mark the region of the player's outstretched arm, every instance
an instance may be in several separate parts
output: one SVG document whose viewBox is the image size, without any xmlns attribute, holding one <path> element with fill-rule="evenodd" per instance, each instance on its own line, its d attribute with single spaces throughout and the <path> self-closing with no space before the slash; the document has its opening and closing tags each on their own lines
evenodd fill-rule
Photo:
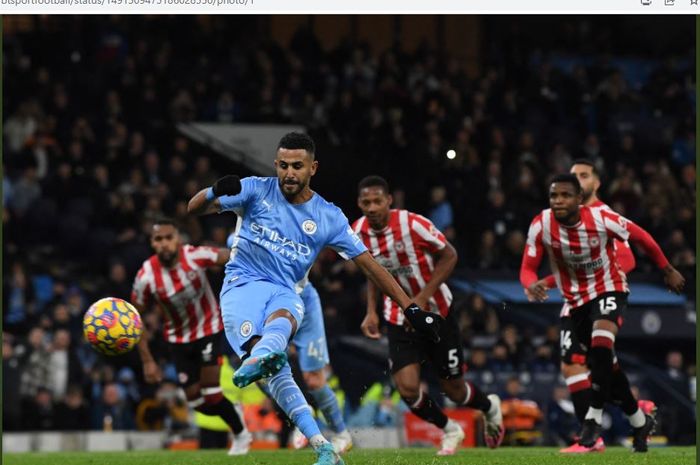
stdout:
<svg viewBox="0 0 700 465">
<path fill-rule="evenodd" d="M 206 214 L 217 213 L 221 211 L 221 204 L 218 198 L 223 195 L 236 195 L 240 193 L 242 188 L 240 178 L 234 175 L 227 175 L 216 181 L 211 187 L 201 190 L 190 199 L 188 206 L 188 213 L 196 215 L 202 215 Z"/>
<path fill-rule="evenodd" d="M 672 291 L 678 294 L 683 290 L 685 283 L 684 277 L 671 265 L 658 244 L 648 232 L 631 221 L 627 221 L 627 229 L 629 233 L 629 240 L 641 248 L 664 274 L 664 280 L 668 288 Z"/>
<path fill-rule="evenodd" d="M 364 252 L 353 259 L 363 272 L 382 292 L 400 305 L 404 310 L 404 314 L 412 326 L 419 332 L 425 336 L 436 342 L 440 341 L 439 332 L 439 326 L 443 318 L 439 315 L 421 310 L 410 298 L 386 269 L 376 262 L 369 252 Z"/>
<path fill-rule="evenodd" d="M 377 293 L 377 289 L 373 282 L 370 279 L 367 283 L 367 303 L 366 314 L 361 325 L 361 332 L 367 337 L 371 339 L 379 339 L 381 335 L 379 329 L 379 318 L 376 307 Z"/>
</svg>

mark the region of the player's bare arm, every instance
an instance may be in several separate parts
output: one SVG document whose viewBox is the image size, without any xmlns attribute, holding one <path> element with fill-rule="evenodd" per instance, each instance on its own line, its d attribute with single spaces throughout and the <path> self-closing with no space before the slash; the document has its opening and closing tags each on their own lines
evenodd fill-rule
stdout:
<svg viewBox="0 0 700 465">
<path fill-rule="evenodd" d="M 142 336 L 138 344 L 138 351 L 143 367 L 144 378 L 146 382 L 150 384 L 154 383 L 158 383 L 162 381 L 162 373 L 157 363 L 154 359 L 148 345 L 148 342 L 150 338 L 148 330 L 144 324 Z M 134 303 L 133 305 L 135 306 L 141 315 L 144 315 L 146 310 L 145 306 Z"/>
<path fill-rule="evenodd" d="M 438 290 L 441 284 L 445 283 L 454 269 L 458 260 L 458 256 L 456 251 L 452 245 L 448 242 L 445 247 L 433 254 L 435 261 L 435 268 L 430 279 L 417 295 L 414 298 L 415 303 L 424 310 L 428 310 L 428 301 Z"/>
<path fill-rule="evenodd" d="M 366 337 L 373 339 L 379 339 L 381 335 L 379 331 L 379 318 L 376 307 L 377 295 L 377 289 L 373 282 L 370 279 L 367 283 L 367 303 L 366 314 L 361 326 L 361 330 Z"/>
<path fill-rule="evenodd" d="M 220 248 L 217 254 L 216 265 L 220 266 L 224 266 L 229 261 L 231 252 L 230 249 L 224 248 Z"/>
<path fill-rule="evenodd" d="M 439 314 L 435 314 L 421 310 L 410 298 L 386 269 L 374 260 L 369 252 L 364 252 L 353 259 L 363 272 L 382 292 L 400 305 L 404 310 L 404 315 L 413 328 L 435 342 L 439 342 L 440 338 L 439 333 L 439 326 L 443 319 Z"/>
<path fill-rule="evenodd" d="M 188 203 L 188 213 L 195 215 L 202 215 L 220 212 L 221 208 L 220 202 L 217 198 L 223 195 L 236 195 L 241 192 L 241 186 L 240 177 L 233 175 L 228 175 L 219 179 L 210 187 L 203 189 L 193 196 Z"/>
</svg>

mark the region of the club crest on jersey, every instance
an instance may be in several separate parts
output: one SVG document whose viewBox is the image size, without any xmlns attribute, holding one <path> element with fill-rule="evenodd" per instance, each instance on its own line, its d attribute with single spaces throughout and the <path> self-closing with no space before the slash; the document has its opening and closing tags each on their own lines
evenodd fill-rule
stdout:
<svg viewBox="0 0 700 465">
<path fill-rule="evenodd" d="M 187 272 L 187 278 L 191 281 L 193 281 L 196 277 L 197 275 L 195 271 L 191 271 Z"/>
<path fill-rule="evenodd" d="M 600 240 L 596 237 L 594 237 L 589 240 L 589 244 L 591 248 L 594 248 L 599 246 L 600 244 Z"/>
<path fill-rule="evenodd" d="M 241 324 L 240 329 L 240 335 L 243 337 L 249 337 L 252 331 L 252 325 L 251 321 L 245 321 Z"/>
<path fill-rule="evenodd" d="M 302 224 L 302 228 L 305 233 L 309 235 L 314 235 L 317 230 L 317 226 L 315 222 L 311 220 L 305 220 Z"/>
<path fill-rule="evenodd" d="M 405 246 L 403 242 L 401 241 L 397 241 L 395 244 L 395 248 L 397 251 L 398 252 L 402 252 L 405 250 Z"/>
</svg>

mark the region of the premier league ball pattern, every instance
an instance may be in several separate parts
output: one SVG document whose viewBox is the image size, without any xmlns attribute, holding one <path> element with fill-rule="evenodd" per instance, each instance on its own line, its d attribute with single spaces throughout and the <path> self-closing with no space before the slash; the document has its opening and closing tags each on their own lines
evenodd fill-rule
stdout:
<svg viewBox="0 0 700 465">
<path fill-rule="evenodd" d="M 84 336 L 94 349 L 105 355 L 112 356 L 124 354 L 132 350 L 138 343 L 141 337 L 143 328 L 141 318 L 136 308 L 122 299 L 109 297 L 101 299 L 92 304 L 84 316 Z"/>
</svg>

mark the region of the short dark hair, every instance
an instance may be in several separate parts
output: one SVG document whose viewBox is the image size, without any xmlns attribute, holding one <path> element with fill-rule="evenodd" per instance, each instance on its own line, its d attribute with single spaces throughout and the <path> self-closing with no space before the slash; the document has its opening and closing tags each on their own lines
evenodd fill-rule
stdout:
<svg viewBox="0 0 700 465">
<path fill-rule="evenodd" d="M 380 176 L 376 175 L 369 175 L 362 179 L 358 184 L 358 193 L 363 189 L 370 187 L 378 187 L 383 189 L 386 194 L 390 194 L 389 188 L 389 184 L 385 179 Z"/>
<path fill-rule="evenodd" d="M 312 138 L 307 134 L 296 132 L 291 132 L 284 135 L 280 140 L 278 144 L 277 150 L 282 149 L 294 150 L 298 149 L 302 149 L 306 151 L 311 155 L 312 159 L 315 158 L 315 144 Z"/>
<path fill-rule="evenodd" d="M 568 173 L 563 173 L 554 176 L 550 181 L 550 185 L 554 183 L 568 183 L 573 186 L 576 193 L 579 194 L 583 191 L 577 177 L 575 175 Z"/>
<path fill-rule="evenodd" d="M 173 226 L 175 229 L 179 230 L 179 225 L 177 221 L 172 218 L 163 216 L 159 216 L 153 220 L 152 227 L 156 226 L 169 225 Z"/>
<path fill-rule="evenodd" d="M 597 167 L 594 162 L 589 159 L 584 158 L 580 158 L 573 161 L 572 166 L 577 164 L 589 166 L 592 168 L 592 173 L 599 178 L 600 178 L 600 173 Z"/>
</svg>

